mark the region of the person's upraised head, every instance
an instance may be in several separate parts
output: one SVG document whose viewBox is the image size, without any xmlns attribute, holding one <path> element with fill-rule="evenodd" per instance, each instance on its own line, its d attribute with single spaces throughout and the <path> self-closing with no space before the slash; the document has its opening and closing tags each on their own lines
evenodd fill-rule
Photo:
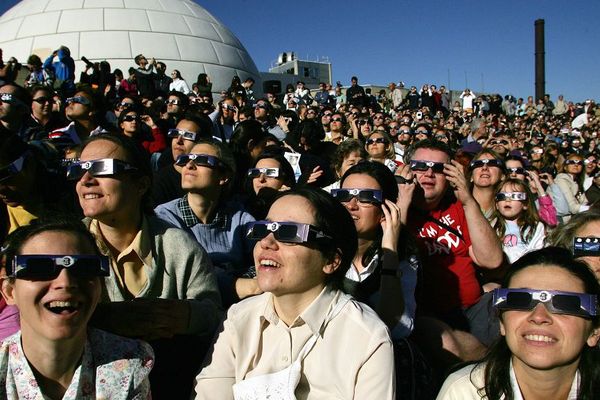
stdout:
<svg viewBox="0 0 600 400">
<path fill-rule="evenodd" d="M 317 243 L 317 247 L 329 261 L 333 261 L 336 256 L 339 256 L 339 265 L 335 272 L 327 276 L 326 282 L 337 288 L 341 288 L 346 273 L 350 266 L 356 252 L 358 240 L 354 223 L 350 215 L 342 205 L 330 195 L 321 189 L 307 186 L 299 186 L 294 189 L 280 193 L 275 201 L 291 196 L 298 196 L 303 198 L 309 202 L 312 206 L 311 212 L 314 219 L 314 225 L 331 238 Z"/>
<path fill-rule="evenodd" d="M 364 161 L 358 163 L 347 170 L 341 179 L 340 186 L 343 187 L 344 183 L 349 176 L 356 174 L 363 174 L 372 177 L 381 187 L 383 198 L 395 202 L 398 196 L 398 186 L 392 172 L 382 163 L 371 161 Z"/>
</svg>

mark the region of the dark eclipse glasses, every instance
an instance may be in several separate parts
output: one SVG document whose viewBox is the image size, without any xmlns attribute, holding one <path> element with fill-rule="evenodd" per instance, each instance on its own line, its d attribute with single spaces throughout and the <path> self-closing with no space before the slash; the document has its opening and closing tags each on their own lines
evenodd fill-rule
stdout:
<svg viewBox="0 0 600 400">
<path fill-rule="evenodd" d="M 470 162 L 469 167 L 471 169 L 481 168 L 485 166 L 489 167 L 488 168 L 492 167 L 496 167 L 502 169 L 504 169 L 504 163 L 502 160 L 494 159 L 482 159 L 478 160 L 474 160 Z"/>
<path fill-rule="evenodd" d="M 308 224 L 284 221 L 286 222 L 281 222 L 261 220 L 246 224 L 247 232 L 247 238 L 253 240 L 261 240 L 266 237 L 272 232 L 275 239 L 280 242 L 301 244 L 322 239 L 332 239 L 332 237 L 326 234 L 318 228 L 312 225 Z"/>
<path fill-rule="evenodd" d="M 191 153 L 178 156 L 175 164 L 179 166 L 183 166 L 187 165 L 189 161 L 193 161 L 195 165 L 213 168 L 214 167 L 222 167 L 223 165 L 222 161 L 218 158 L 214 156 L 205 154 L 197 154 Z"/>
<path fill-rule="evenodd" d="M 505 311 L 513 310 L 526 311 L 533 310 L 538 303 L 543 303 L 547 310 L 554 314 L 565 314 L 588 318 L 598 315 L 597 304 L 597 296 L 591 294 L 560 291 L 544 290 L 536 290 L 524 288 L 515 289 L 511 288 L 498 288 L 493 291 L 493 296 L 492 300 L 493 304 L 498 310 Z"/>
<path fill-rule="evenodd" d="M 67 169 L 67 174 L 66 176 L 68 180 L 80 180 L 87 171 L 94 177 L 103 176 L 110 176 L 118 174 L 122 172 L 138 170 L 136 168 L 121 160 L 108 158 L 103 159 L 84 161 L 77 161 L 70 164 Z"/>
<path fill-rule="evenodd" d="M 352 198 L 356 198 L 359 203 L 379 204 L 383 203 L 383 195 L 381 190 L 369 189 L 346 188 L 342 189 L 332 189 L 331 194 L 334 198 L 341 202 L 349 202 Z"/>
<path fill-rule="evenodd" d="M 59 275 L 61 270 L 65 268 L 76 277 L 85 278 L 101 277 L 110 275 L 110 268 L 108 256 L 90 255 L 16 255 L 13 259 L 8 276 L 17 279 L 40 280 L 50 280 L 54 279 Z"/>
<path fill-rule="evenodd" d="M 573 255 L 576 257 L 587 256 L 591 256 L 600 257 L 600 237 L 575 237 L 573 240 Z"/>
<path fill-rule="evenodd" d="M 431 168 L 434 173 L 443 173 L 445 163 L 441 162 L 437 162 L 424 160 L 411 160 L 410 165 L 410 169 L 413 171 L 425 172 Z"/>
</svg>

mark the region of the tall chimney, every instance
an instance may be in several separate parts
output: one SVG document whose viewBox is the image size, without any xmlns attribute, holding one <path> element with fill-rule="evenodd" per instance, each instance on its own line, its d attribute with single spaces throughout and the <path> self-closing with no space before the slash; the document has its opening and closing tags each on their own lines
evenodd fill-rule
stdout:
<svg viewBox="0 0 600 400">
<path fill-rule="evenodd" d="M 539 19 L 535 21 L 535 100 L 544 98 L 545 90 L 545 37 L 544 39 L 545 31 L 545 23 L 544 19 Z"/>
</svg>

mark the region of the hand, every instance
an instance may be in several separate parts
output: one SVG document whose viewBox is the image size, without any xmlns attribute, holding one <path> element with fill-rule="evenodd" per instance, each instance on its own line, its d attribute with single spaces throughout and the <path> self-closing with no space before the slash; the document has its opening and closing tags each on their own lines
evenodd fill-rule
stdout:
<svg viewBox="0 0 600 400">
<path fill-rule="evenodd" d="M 532 191 L 533 192 L 538 194 L 538 196 L 543 196 L 545 193 L 539 177 L 537 171 L 531 170 L 532 171 L 528 171 L 528 173 L 526 176 L 529 182 L 529 185 Z"/>
<path fill-rule="evenodd" d="M 147 115 L 143 115 L 140 117 L 143 122 L 151 128 L 157 127 L 153 120 L 151 116 Z"/>
<path fill-rule="evenodd" d="M 289 132 L 288 122 L 286 117 L 282 116 L 279 116 L 277 120 L 277 123 L 284 132 Z"/>
<path fill-rule="evenodd" d="M 384 216 L 381 221 L 381 225 L 383 232 L 382 243 L 381 245 L 383 249 L 386 249 L 397 253 L 397 249 L 398 239 L 402 225 L 400 215 L 400 211 L 397 205 L 388 199 L 387 198 L 381 206 Z"/>
<path fill-rule="evenodd" d="M 396 204 L 400 211 L 403 224 L 406 224 L 406 220 L 408 213 L 409 208 L 412 201 L 413 195 L 416 185 L 415 181 L 416 177 L 411 170 L 409 164 L 405 164 L 397 169 L 395 175 L 403 178 L 406 183 L 398 184 L 398 198 Z"/>
<path fill-rule="evenodd" d="M 455 160 L 451 160 L 450 163 L 445 164 L 444 169 L 444 173 L 448 182 L 453 189 L 455 195 L 460 202 L 465 206 L 472 201 L 476 201 L 475 200 L 472 195 L 468 186 L 466 178 L 464 172 L 464 168 L 462 164 Z"/>
<path fill-rule="evenodd" d="M 240 299 L 244 299 L 244 298 L 256 295 L 262 294 L 263 292 L 258 285 L 256 278 L 238 278 L 235 283 L 235 287 L 236 293 Z"/>
<path fill-rule="evenodd" d="M 320 166 L 316 166 L 312 171 L 308 178 L 306 183 L 308 184 L 316 182 L 318 178 L 324 174 L 324 172 L 321 168 Z"/>
</svg>

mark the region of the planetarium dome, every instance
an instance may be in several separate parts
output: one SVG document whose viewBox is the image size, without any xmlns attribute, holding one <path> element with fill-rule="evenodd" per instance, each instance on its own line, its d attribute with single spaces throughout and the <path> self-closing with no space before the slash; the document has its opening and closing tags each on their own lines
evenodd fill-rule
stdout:
<svg viewBox="0 0 600 400">
<path fill-rule="evenodd" d="M 251 76 L 259 83 L 260 76 L 254 62 L 242 44 L 231 31 L 202 7 L 191 0 L 22 0 L 0 17 L 0 46 L 3 50 L 5 59 L 12 56 L 25 63 L 30 54 L 37 54 L 43 60 L 62 44 L 68 47 L 77 64 L 76 79 L 83 68 L 83 62 L 79 61 L 83 55 L 92 61 L 107 60 L 113 69 L 120 68 L 127 75 L 127 69 L 135 64 L 132 59 L 140 53 L 164 62 L 167 66 L 167 73 L 173 69 L 178 69 L 191 87 L 198 74 L 204 72 L 208 74 L 213 82 L 213 92 L 228 88 L 233 76 L 238 75 L 242 80 Z"/>
</svg>

